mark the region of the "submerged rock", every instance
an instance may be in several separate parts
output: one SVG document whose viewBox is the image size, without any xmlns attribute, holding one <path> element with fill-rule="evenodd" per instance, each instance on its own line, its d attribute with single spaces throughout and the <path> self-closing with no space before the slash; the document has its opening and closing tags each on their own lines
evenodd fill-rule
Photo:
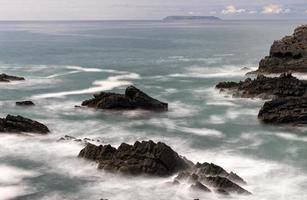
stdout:
<svg viewBox="0 0 307 200">
<path fill-rule="evenodd" d="M 180 171 L 187 169 L 194 164 L 180 156 L 168 146 L 165 144 L 160 142 L 156 143 L 152 141 L 144 141 L 140 142 L 136 141 L 134 145 L 123 143 L 116 149 L 110 145 L 104 145 L 97 146 L 89 143 L 79 154 L 79 157 L 85 158 L 89 160 L 96 161 L 99 163 L 98 168 L 108 171 L 116 172 L 120 172 L 126 174 L 130 174 L 137 175 L 141 174 L 159 176 L 168 176 Z"/>
<path fill-rule="evenodd" d="M 59 141 L 68 141 L 81 142 L 86 144 L 90 142 L 94 142 L 101 143 L 102 141 L 98 139 L 82 138 L 84 139 L 77 138 L 72 136 L 66 135 L 62 137 L 57 140 L 57 141 L 61 142 Z"/>
<path fill-rule="evenodd" d="M 4 74 L 0 74 L 0 82 L 4 82 L 17 81 L 26 80 L 22 77 L 12 76 L 10 75 Z"/>
<path fill-rule="evenodd" d="M 277 98 L 272 100 L 265 103 L 261 109 L 258 115 L 258 117 L 261 121 L 265 123 L 280 124 L 307 124 L 307 97 L 303 97 L 297 98 L 289 97 L 291 98 Z"/>
<path fill-rule="evenodd" d="M 20 106 L 34 106 L 35 104 L 31 101 L 20 101 L 15 103 L 17 104 L 15 105 Z"/>
<path fill-rule="evenodd" d="M 280 40 L 275 41 L 271 47 L 270 51 L 270 55 L 261 60 L 259 64 L 259 67 L 256 73 L 273 73 L 296 72 L 307 72 L 307 25 L 303 25 L 296 28 L 293 35 L 284 37 Z"/>
<path fill-rule="evenodd" d="M 198 163 L 193 167 L 178 174 L 178 176 L 174 179 L 179 182 L 183 182 L 192 183 L 194 186 L 200 183 L 206 186 L 213 188 L 215 192 L 223 194 L 235 193 L 242 194 L 252 194 L 241 187 L 239 184 L 244 185 L 247 183 L 243 179 L 236 174 L 232 172 L 229 173 L 221 167 L 211 163 L 204 163 L 202 164 Z"/>
<path fill-rule="evenodd" d="M 267 99 L 275 97 L 287 97 L 291 96 L 296 97 L 305 96 L 306 94 L 307 81 L 298 79 L 294 77 L 289 73 L 285 73 L 277 77 L 266 77 L 262 75 L 258 75 L 256 79 L 252 80 L 253 79 L 248 78 L 244 81 L 237 82 L 221 82 L 215 86 L 218 89 L 221 91 L 227 91 L 233 94 L 233 96 L 247 98 L 260 98 Z"/>
<path fill-rule="evenodd" d="M 49 131 L 48 127 L 39 122 L 26 118 L 25 118 L 21 116 L 17 116 L 7 115 L 7 117 L 5 118 L 0 118 L 0 132 L 15 133 L 28 132 L 32 133 L 47 134 Z"/>
<path fill-rule="evenodd" d="M 93 99 L 87 100 L 82 103 L 82 106 L 86 106 L 99 109 L 108 109 L 121 110 L 126 109 L 130 110 L 135 109 L 140 109 L 158 111 L 166 111 L 168 108 L 168 104 L 155 99 L 149 96 L 140 90 L 133 86 L 130 86 L 126 88 L 125 94 L 119 94 L 107 92 L 102 92 L 98 94 L 95 94 Z"/>
</svg>

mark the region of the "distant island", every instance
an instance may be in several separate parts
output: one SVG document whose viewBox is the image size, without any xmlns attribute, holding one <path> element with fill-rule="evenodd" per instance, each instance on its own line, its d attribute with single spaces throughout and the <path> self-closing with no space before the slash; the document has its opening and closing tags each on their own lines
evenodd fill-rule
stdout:
<svg viewBox="0 0 307 200">
<path fill-rule="evenodd" d="M 208 21 L 208 20 L 210 21 L 221 20 L 220 18 L 213 16 L 169 16 L 165 18 L 164 17 L 163 21 L 191 21 L 189 20 L 194 21 L 199 21 L 204 20 Z"/>
</svg>

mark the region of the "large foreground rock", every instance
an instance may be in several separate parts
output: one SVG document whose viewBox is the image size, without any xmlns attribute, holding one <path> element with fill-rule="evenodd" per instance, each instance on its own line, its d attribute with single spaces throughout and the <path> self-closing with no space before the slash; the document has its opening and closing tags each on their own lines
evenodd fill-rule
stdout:
<svg viewBox="0 0 307 200">
<path fill-rule="evenodd" d="M 260 61 L 258 70 L 255 72 L 260 73 L 272 73 L 295 72 L 307 72 L 307 25 L 303 25 L 296 28 L 293 35 L 284 37 L 280 40 L 275 41 L 271 47 L 270 51 L 270 55 L 266 57 Z"/>
<path fill-rule="evenodd" d="M 26 80 L 22 77 L 12 76 L 10 75 L 4 74 L 0 74 L 0 82 L 4 82 L 17 81 Z"/>
<path fill-rule="evenodd" d="M 277 98 L 272 100 L 265 103 L 261 109 L 258 115 L 258 118 L 265 123 L 280 124 L 307 124 L 307 97 L 303 97 L 295 98 L 291 97 L 289 98 Z"/>
<path fill-rule="evenodd" d="M 237 193 L 240 194 L 252 194 L 241 187 L 239 184 L 244 185 L 247 183 L 243 179 L 236 174 L 232 172 L 229 173 L 221 167 L 211 163 L 204 163 L 202 164 L 198 163 L 193 167 L 178 174 L 174 181 L 181 183 L 183 182 L 192 184 L 193 189 L 199 188 L 201 190 L 205 191 L 205 188 L 200 185 L 201 184 L 206 187 L 206 186 L 214 189 L 215 192 L 223 194 Z"/>
<path fill-rule="evenodd" d="M 0 118 L 0 132 L 11 133 L 16 133 L 27 132 L 32 133 L 47 134 L 49 131 L 48 127 L 39 122 L 26 118 L 25 118 L 21 116 L 17 116 L 7 115 L 7 117 L 5 118 Z"/>
<path fill-rule="evenodd" d="M 162 142 L 155 143 L 152 141 L 137 142 L 133 145 L 122 143 L 117 149 L 109 145 L 104 145 L 97 146 L 88 142 L 85 148 L 80 151 L 79 157 L 98 162 L 98 169 L 101 169 L 112 172 L 116 172 L 131 175 L 169 176 L 179 172 L 173 183 L 174 187 L 179 184 L 190 184 L 190 189 L 194 191 L 207 192 L 211 192 L 211 187 L 216 193 L 227 194 L 233 193 L 246 194 L 251 194 L 238 184 L 245 185 L 246 183 L 243 179 L 236 174 L 232 172 L 229 173 L 222 168 L 216 165 L 207 163 L 194 165 L 192 162 L 179 155 L 168 146 Z"/>
<path fill-rule="evenodd" d="M 103 169 L 107 171 L 117 172 L 121 172 L 125 174 L 136 174 L 134 175 L 143 174 L 161 176 L 168 176 L 173 174 L 181 170 L 184 170 L 190 167 L 193 164 L 180 156 L 168 146 L 165 144 L 160 142 L 156 143 L 152 141 L 146 141 L 140 142 L 136 141 L 134 145 L 123 143 L 117 149 L 109 145 L 101 146 L 103 145 L 97 146 L 89 143 L 79 154 L 79 157 L 85 158 L 93 161 L 97 161 L 99 164 L 98 168 Z"/>
<path fill-rule="evenodd" d="M 139 109 L 159 111 L 166 111 L 168 108 L 168 104 L 155 99 L 149 96 L 140 90 L 133 86 L 130 86 L 126 88 L 125 94 L 119 94 L 107 92 L 102 92 L 98 94 L 95 94 L 93 99 L 87 100 L 82 103 L 82 106 L 86 106 L 99 109 L 112 109 L 116 110 L 129 109 L 129 110 L 134 109 Z"/>
<path fill-rule="evenodd" d="M 233 94 L 233 96 L 247 98 L 258 98 L 269 99 L 275 97 L 290 97 L 288 96 L 297 97 L 306 96 L 307 81 L 300 80 L 293 76 L 289 73 L 285 73 L 277 77 L 266 77 L 262 75 L 258 75 L 256 79 L 247 78 L 246 80 L 238 82 L 221 82 L 215 86 L 221 91 L 225 91 L 229 92 Z"/>
</svg>

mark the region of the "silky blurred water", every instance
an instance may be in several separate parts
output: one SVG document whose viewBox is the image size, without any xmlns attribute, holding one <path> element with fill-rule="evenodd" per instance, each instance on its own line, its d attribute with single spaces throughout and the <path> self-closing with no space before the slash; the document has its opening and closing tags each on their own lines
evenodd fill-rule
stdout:
<svg viewBox="0 0 307 200">
<path fill-rule="evenodd" d="M 49 126 L 51 133 L 46 136 L 0 134 L 0 199 L 95 199 L 106 198 L 111 200 L 132 199 L 222 199 L 226 198 L 215 194 L 197 194 L 188 190 L 188 186 L 170 187 L 164 184 L 173 178 L 126 177 L 97 171 L 95 164 L 78 159 L 77 155 L 84 145 L 73 142 L 56 142 L 61 136 L 68 135 L 80 138 L 99 138 L 106 144 L 117 146 L 122 142 L 133 143 L 137 140 L 146 140 L 163 141 L 172 147 L 177 152 L 195 162 L 215 162 L 230 171 L 235 171 L 249 183 L 246 187 L 254 195 L 246 197 L 231 196 L 225 199 L 243 199 L 254 200 L 279 199 L 283 200 L 292 199 L 302 200 L 307 199 L 306 187 L 307 183 L 307 136 L 305 127 L 270 126 L 261 124 L 256 118 L 263 101 L 258 99 L 253 100 L 234 98 L 218 92 L 214 87 L 219 81 L 230 80 L 243 80 L 248 69 L 243 68 L 255 69 L 260 59 L 268 54 L 270 46 L 274 40 L 291 33 L 296 26 L 305 22 L 297 21 L 229 21 L 198 23 L 167 23 L 156 21 L 119 21 L 115 22 L 0 22 L 0 72 L 26 77 L 26 82 L 0 83 L 0 115 L 17 114 L 38 120 Z M 154 113 L 142 111 L 106 112 L 74 108 L 84 100 L 90 98 L 93 93 L 105 90 L 124 92 L 125 87 L 132 84 L 154 97 L 169 103 L 169 113 Z M 26 108 L 15 107 L 15 101 L 31 99 L 36 103 L 36 107 Z"/>
</svg>

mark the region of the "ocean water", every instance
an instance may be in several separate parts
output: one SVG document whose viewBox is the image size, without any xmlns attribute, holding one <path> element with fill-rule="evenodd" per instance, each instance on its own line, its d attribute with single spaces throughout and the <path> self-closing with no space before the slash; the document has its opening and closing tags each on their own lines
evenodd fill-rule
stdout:
<svg viewBox="0 0 307 200">
<path fill-rule="evenodd" d="M 305 127 L 273 126 L 261 124 L 257 119 L 258 112 L 264 101 L 259 99 L 239 99 L 219 92 L 213 88 L 219 81 L 230 80 L 236 81 L 244 79 L 247 71 L 241 68 L 256 69 L 260 59 L 268 54 L 270 46 L 274 40 L 291 33 L 296 26 L 305 23 L 300 21 L 228 21 L 204 23 L 167 23 L 157 21 L 95 22 L 0 22 L 0 72 L 26 77 L 26 82 L 0 83 L 0 117 L 10 114 L 21 115 L 44 122 L 52 131 L 48 136 L 0 134 L 0 199 L 34 200 L 39 199 L 55 200 L 62 199 L 99 199 L 104 198 L 112 200 L 135 199 L 183 200 L 196 198 L 210 200 L 217 199 L 278 200 L 307 200 L 307 136 Z M 105 144 L 119 145 L 123 142 L 133 143 L 137 140 L 151 140 L 165 142 L 180 154 L 195 162 L 212 162 L 237 173 L 249 183 L 245 188 L 254 194 L 250 196 L 235 196 L 225 197 L 214 194 L 201 194 L 189 191 L 188 186 L 172 187 L 164 185 L 173 178 L 128 177 L 96 171 L 96 164 L 78 159 L 77 155 L 84 145 L 74 142 L 56 142 L 63 135 L 69 135 L 80 138 L 98 138 Z M 131 84 L 135 85 L 150 95 L 169 103 L 169 113 L 153 113 L 144 111 L 104 112 L 87 109 L 74 108 L 94 93 L 101 91 L 124 92 L 125 87 Z M 30 108 L 16 108 L 15 101 L 31 99 L 38 105 Z"/>
</svg>

